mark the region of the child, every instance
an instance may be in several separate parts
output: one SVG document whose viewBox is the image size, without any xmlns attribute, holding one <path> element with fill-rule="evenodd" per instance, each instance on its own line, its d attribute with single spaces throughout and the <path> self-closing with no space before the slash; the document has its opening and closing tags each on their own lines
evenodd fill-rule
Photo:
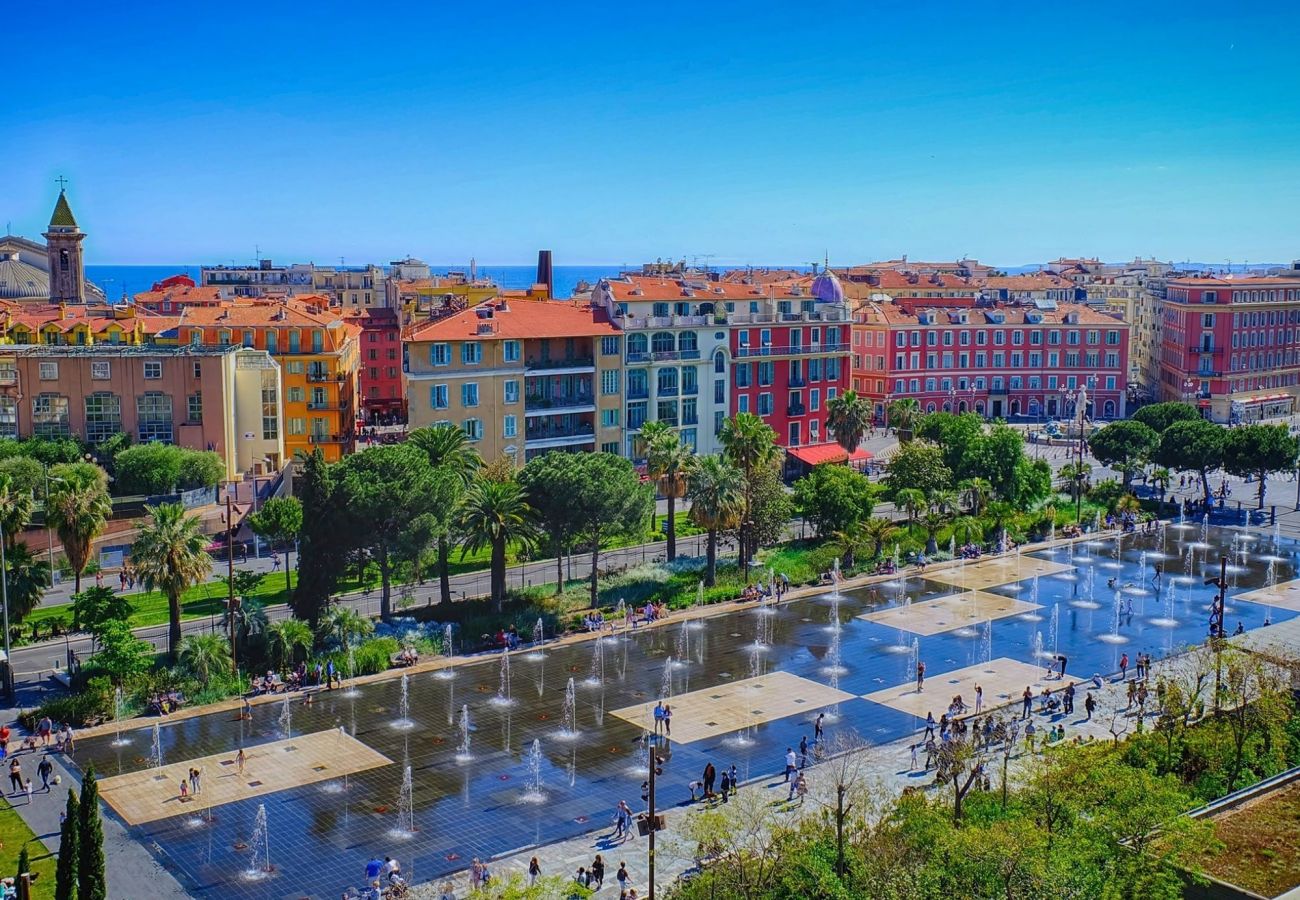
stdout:
<svg viewBox="0 0 1300 900">
<path fill-rule="evenodd" d="M 181 779 L 179 783 L 179 798 L 182 803 L 186 802 L 189 797 L 188 781 L 185 779 Z"/>
</svg>

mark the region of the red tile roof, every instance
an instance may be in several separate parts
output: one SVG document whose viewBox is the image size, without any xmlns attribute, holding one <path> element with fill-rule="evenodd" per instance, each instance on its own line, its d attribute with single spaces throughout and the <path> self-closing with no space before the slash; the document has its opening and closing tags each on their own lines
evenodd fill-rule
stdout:
<svg viewBox="0 0 1300 900">
<path fill-rule="evenodd" d="M 491 300 L 437 320 L 414 323 L 405 330 L 403 339 L 409 341 L 483 340 L 549 338 L 614 335 L 620 333 L 611 323 L 603 310 L 570 301 L 558 301 L 527 299 L 512 299 L 507 303 Z M 480 326 L 491 324 L 491 330 L 480 334 Z"/>
<path fill-rule="evenodd" d="M 857 447 L 851 455 L 838 443 L 825 443 L 821 444 L 787 448 L 788 453 L 808 465 L 813 466 L 828 463 L 838 463 L 850 460 L 856 462 L 864 461 L 870 459 L 872 454 L 864 448 Z"/>
</svg>

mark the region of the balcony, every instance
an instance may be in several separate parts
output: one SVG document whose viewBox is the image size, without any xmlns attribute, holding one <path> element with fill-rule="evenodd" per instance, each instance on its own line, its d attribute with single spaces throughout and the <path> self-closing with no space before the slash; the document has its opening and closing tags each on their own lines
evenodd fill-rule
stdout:
<svg viewBox="0 0 1300 900">
<path fill-rule="evenodd" d="M 314 411 L 339 411 L 341 407 L 339 403 L 327 401 L 309 401 L 306 409 Z"/>
<path fill-rule="evenodd" d="M 525 440 L 528 449 L 538 449 L 588 443 L 595 443 L 594 428 L 590 423 L 580 423 L 565 427 L 527 427 Z"/>
<path fill-rule="evenodd" d="M 310 371 L 305 375 L 308 382 L 318 383 L 331 382 L 337 382 L 342 383 L 345 379 L 344 373 L 316 372 Z"/>
<path fill-rule="evenodd" d="M 989 388 L 988 393 L 991 395 L 995 395 L 1004 396 L 1008 394 L 1009 389 L 1004 386 L 994 386 Z"/>
<path fill-rule="evenodd" d="M 629 351 L 626 355 L 626 360 L 628 364 L 690 360 L 699 360 L 701 356 L 699 349 L 689 349 L 685 350 L 637 352 Z"/>
<path fill-rule="evenodd" d="M 807 410 L 806 406 L 803 404 L 793 404 L 787 406 L 786 414 L 788 417 L 801 416 L 806 414 Z"/>
<path fill-rule="evenodd" d="M 683 385 L 681 391 L 682 396 L 697 396 L 699 391 L 698 383 L 695 384 Z"/>
<path fill-rule="evenodd" d="M 1188 347 L 1188 354 L 1200 354 L 1221 356 L 1225 350 L 1221 347 L 1212 347 L 1208 348 L 1198 345 Z"/>
<path fill-rule="evenodd" d="M 824 306 L 809 312 L 771 313 L 764 312 L 754 313 L 743 312 L 727 313 L 726 320 L 727 325 L 754 325 L 807 322 L 818 323 L 829 323 L 850 322 L 850 316 L 844 308 L 832 306 Z"/>
<path fill-rule="evenodd" d="M 849 352 L 849 344 L 846 342 L 790 346 L 765 346 L 757 347 L 741 346 L 737 348 L 736 358 L 796 356 L 830 354 Z"/>
<path fill-rule="evenodd" d="M 572 357 L 548 358 L 535 358 L 527 360 L 525 364 L 526 374 L 541 373 L 561 374 L 567 372 L 573 372 L 594 371 L 595 364 L 593 356 L 574 356 Z"/>
<path fill-rule="evenodd" d="M 664 329 L 678 327 L 704 327 L 716 324 L 714 316 L 698 315 L 641 316 L 624 315 L 619 317 L 623 328 L 629 330 Z"/>
<path fill-rule="evenodd" d="M 668 387 L 660 386 L 657 392 L 657 397 L 674 397 L 678 396 L 679 390 L 677 385 L 673 385 Z"/>
<path fill-rule="evenodd" d="M 629 400 L 639 400 L 648 399 L 648 387 L 643 385 L 635 387 L 630 386 L 627 388 L 626 397 Z"/>
<path fill-rule="evenodd" d="M 526 398 L 525 403 L 526 416 L 531 417 L 572 413 L 594 412 L 594 396 L 587 394 L 576 394 L 556 397 L 531 395 Z"/>
<path fill-rule="evenodd" d="M 802 376 L 791 376 L 788 380 L 788 386 L 791 388 L 800 388 L 806 386 L 806 379 Z"/>
<path fill-rule="evenodd" d="M 334 444 L 347 443 L 349 440 L 348 436 L 335 434 L 312 434 L 308 436 L 309 443 L 314 444 Z"/>
<path fill-rule="evenodd" d="M 683 413 L 681 423 L 684 426 L 693 426 L 698 424 L 698 413 L 693 411 Z"/>
</svg>

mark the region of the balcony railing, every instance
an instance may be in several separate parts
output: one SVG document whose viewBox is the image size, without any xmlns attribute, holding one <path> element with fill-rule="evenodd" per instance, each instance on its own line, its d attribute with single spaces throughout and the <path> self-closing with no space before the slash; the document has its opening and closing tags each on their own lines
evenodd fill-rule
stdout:
<svg viewBox="0 0 1300 900">
<path fill-rule="evenodd" d="M 639 387 L 628 387 L 626 395 L 627 399 L 631 400 L 644 399 L 648 399 L 648 386 L 641 386 Z"/>
<path fill-rule="evenodd" d="M 679 390 L 677 385 L 673 385 L 669 387 L 660 386 L 657 392 L 657 396 L 662 397 L 673 397 L 678 396 Z"/>
<path fill-rule="evenodd" d="M 332 411 L 336 411 L 340 409 L 340 404 L 328 401 L 309 401 L 307 404 L 307 410 Z"/>
<path fill-rule="evenodd" d="M 594 406 L 594 395 L 588 394 L 573 394 L 575 395 L 551 396 L 527 396 L 525 403 L 525 411 L 561 411 L 568 408 Z"/>
<path fill-rule="evenodd" d="M 698 412 L 684 412 L 682 416 L 682 426 L 692 426 L 698 424 Z"/>
<path fill-rule="evenodd" d="M 787 416 L 801 416 L 807 413 L 806 406 L 802 404 L 793 404 L 787 406 Z"/>
<path fill-rule="evenodd" d="M 739 346 L 736 354 L 737 358 L 777 356 L 817 355 L 821 354 L 847 352 L 849 348 L 848 342 L 839 342 L 794 346 L 763 346 L 757 347 Z"/>
<path fill-rule="evenodd" d="M 699 387 L 698 389 L 698 384 L 682 385 L 681 392 L 683 396 L 694 396 L 698 395 Z"/>
<path fill-rule="evenodd" d="M 788 386 L 793 388 L 806 386 L 806 379 L 801 376 L 791 376 L 788 381 Z"/>
<path fill-rule="evenodd" d="M 679 327 L 702 327 L 715 324 L 715 316 L 697 315 L 643 316 L 624 315 L 618 318 L 625 330 L 657 329 Z"/>
<path fill-rule="evenodd" d="M 343 382 L 346 376 L 342 373 L 318 372 L 309 371 L 306 375 L 307 381 L 319 383 L 328 382 Z"/>
<path fill-rule="evenodd" d="M 753 325 L 806 322 L 850 322 L 848 312 L 839 307 L 827 306 L 810 312 L 768 313 L 757 313 L 739 312 L 726 314 L 727 325 Z"/>
<path fill-rule="evenodd" d="M 349 440 L 348 436 L 336 434 L 312 434 L 308 436 L 309 443 L 314 444 L 327 444 L 344 443 Z"/>
<path fill-rule="evenodd" d="M 701 359 L 701 355 L 699 349 L 688 349 L 684 350 L 639 352 L 629 351 L 626 356 L 627 363 L 658 362 Z"/>
<path fill-rule="evenodd" d="M 1222 355 L 1223 351 L 1223 347 L 1209 347 L 1209 348 L 1198 345 L 1188 347 L 1188 353 L 1201 354 Z"/>
<path fill-rule="evenodd" d="M 582 423 L 565 427 L 546 427 L 536 428 L 530 427 L 526 429 L 526 441 L 552 440 L 589 437 L 594 436 L 594 427 L 589 423 Z"/>
<path fill-rule="evenodd" d="M 567 368 L 594 368 L 595 362 L 593 356 L 575 356 L 570 357 L 535 359 L 530 359 L 525 364 L 526 371 L 542 371 Z"/>
</svg>

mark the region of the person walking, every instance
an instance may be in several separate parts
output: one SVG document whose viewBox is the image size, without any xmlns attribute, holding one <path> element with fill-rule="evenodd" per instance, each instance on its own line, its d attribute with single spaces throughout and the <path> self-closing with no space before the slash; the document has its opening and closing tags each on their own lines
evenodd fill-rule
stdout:
<svg viewBox="0 0 1300 900">
<path fill-rule="evenodd" d="M 47 753 L 42 759 L 38 767 L 38 775 L 42 781 L 42 787 L 47 793 L 50 789 L 49 781 L 53 768 Z"/>
<path fill-rule="evenodd" d="M 724 771 L 722 774 L 720 784 L 720 793 L 722 802 L 727 804 L 731 785 L 728 772 Z"/>
<path fill-rule="evenodd" d="M 1027 719 L 1031 716 L 1033 694 L 1030 686 L 1026 686 L 1022 695 L 1022 718 Z"/>
<path fill-rule="evenodd" d="M 671 723 L 672 711 L 670 705 L 664 703 L 663 714 L 663 724 L 665 737 L 671 737 Z"/>
<path fill-rule="evenodd" d="M 802 769 L 807 767 L 808 749 L 808 744 L 806 735 L 802 736 L 799 744 L 800 758 L 799 767 Z"/>
<path fill-rule="evenodd" d="M 983 696 L 982 685 L 976 684 L 974 689 L 975 691 L 975 701 L 974 710 L 976 716 L 980 715 L 983 709 Z"/>
<path fill-rule="evenodd" d="M 923 688 L 925 675 L 925 663 L 922 661 L 918 661 L 916 672 L 916 690 L 918 693 L 923 692 Z"/>
<path fill-rule="evenodd" d="M 600 890 L 603 885 L 603 881 L 605 866 L 601 854 L 596 854 L 589 870 L 589 886 L 596 890 Z"/>
<path fill-rule="evenodd" d="M 928 711 L 926 716 L 925 733 L 922 740 L 934 738 L 936 723 L 932 711 Z"/>
<path fill-rule="evenodd" d="M 823 722 L 825 717 L 825 713 L 821 711 L 816 718 L 814 724 L 814 741 L 818 743 L 822 740 L 823 734 Z"/>
<path fill-rule="evenodd" d="M 702 774 L 703 788 L 703 794 L 705 799 L 710 799 L 713 795 L 713 790 L 716 777 L 716 771 L 712 762 L 708 762 L 705 767 Z"/>
<path fill-rule="evenodd" d="M 1121 680 L 1127 680 L 1127 671 L 1129 664 L 1129 657 L 1126 651 L 1122 655 L 1119 663 L 1121 671 Z"/>
<path fill-rule="evenodd" d="M 737 794 L 739 787 L 738 773 L 735 765 L 734 764 L 729 767 L 731 790 L 733 794 Z"/>
<path fill-rule="evenodd" d="M 791 779 L 791 775 L 797 772 L 797 759 L 795 754 L 793 748 L 788 747 L 785 759 L 785 771 L 784 782 L 789 783 Z M 13 764 L 17 766 L 17 761 Z"/>
<path fill-rule="evenodd" d="M 237 774 L 241 776 L 243 775 L 245 770 L 246 756 L 244 749 L 241 747 L 236 756 L 235 761 L 237 768 Z"/>
<path fill-rule="evenodd" d="M 656 736 L 662 732 L 664 718 L 664 705 L 661 699 L 654 708 L 653 713 Z"/>
<path fill-rule="evenodd" d="M 534 887 L 541 873 L 541 869 L 539 861 L 537 857 L 533 856 L 530 861 L 528 869 L 528 883 L 530 888 Z"/>
<path fill-rule="evenodd" d="M 11 788 L 14 794 L 21 792 L 24 787 L 21 764 L 19 760 L 15 757 L 11 762 L 9 772 Z"/>
<path fill-rule="evenodd" d="M 1096 706 L 1096 700 L 1091 692 L 1087 692 L 1085 698 L 1084 705 L 1087 715 L 1086 720 L 1090 721 Z"/>
<path fill-rule="evenodd" d="M 799 804 L 801 807 L 804 803 L 808 788 L 806 774 L 801 771 L 798 775 L 792 790 L 792 794 L 797 796 L 799 800 Z"/>
<path fill-rule="evenodd" d="M 630 879 L 627 869 L 627 865 L 625 861 L 621 861 L 616 874 L 616 879 L 619 885 L 621 895 L 627 892 Z"/>
<path fill-rule="evenodd" d="M 1069 682 L 1063 693 L 1063 712 L 1067 715 L 1072 715 L 1074 711 L 1074 705 L 1075 689 L 1073 683 Z"/>
</svg>

